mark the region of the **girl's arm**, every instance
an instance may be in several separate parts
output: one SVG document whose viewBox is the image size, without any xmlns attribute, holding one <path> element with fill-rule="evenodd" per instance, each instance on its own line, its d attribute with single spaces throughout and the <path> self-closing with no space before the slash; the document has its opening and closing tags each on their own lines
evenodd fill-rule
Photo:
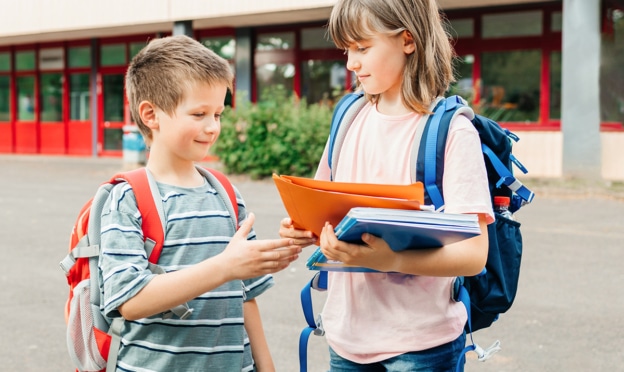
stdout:
<svg viewBox="0 0 624 372">
<path fill-rule="evenodd" d="M 244 325 L 249 338 L 253 357 L 256 369 L 259 372 L 275 372 L 275 367 L 269 349 L 264 332 L 261 320 L 260 312 L 255 298 L 251 300 L 244 302 L 243 308 L 244 314 Z"/>
</svg>

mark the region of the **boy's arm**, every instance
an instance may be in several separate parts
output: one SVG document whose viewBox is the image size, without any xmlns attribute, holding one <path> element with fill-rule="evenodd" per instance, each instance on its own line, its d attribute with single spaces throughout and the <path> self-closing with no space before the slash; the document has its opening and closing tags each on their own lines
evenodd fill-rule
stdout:
<svg viewBox="0 0 624 372">
<path fill-rule="evenodd" d="M 255 240 L 248 241 L 247 237 L 256 218 L 251 213 L 241 226 L 224 251 L 218 255 L 181 270 L 154 276 L 147 285 L 140 290 L 137 294 L 118 307 L 119 311 L 126 320 L 136 320 L 166 311 L 171 308 L 182 304 L 231 280 L 240 280 L 264 275 L 277 272 L 285 268 L 298 257 L 301 250 L 291 239 Z"/>
<path fill-rule="evenodd" d="M 274 372 L 275 370 L 274 364 L 271 356 L 262 325 L 260 313 L 257 303 L 255 299 L 252 299 L 245 302 L 243 306 L 244 316 L 244 325 L 249 337 L 252 353 L 254 359 L 256 370 L 259 372 Z"/>
</svg>

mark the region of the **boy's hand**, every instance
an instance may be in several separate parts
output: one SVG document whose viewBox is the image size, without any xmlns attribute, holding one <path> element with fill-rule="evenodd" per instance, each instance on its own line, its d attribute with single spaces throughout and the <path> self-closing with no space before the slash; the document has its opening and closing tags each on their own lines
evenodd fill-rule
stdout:
<svg viewBox="0 0 624 372">
<path fill-rule="evenodd" d="M 251 212 L 248 217 L 243 223 L 235 234 L 226 248 L 221 254 L 224 261 L 224 268 L 227 272 L 228 280 L 243 279 L 251 278 L 280 271 L 287 267 L 291 262 L 298 258 L 298 255 L 301 251 L 301 247 L 295 243 L 293 239 L 286 238 L 280 239 L 254 240 L 247 240 L 247 237 L 251 230 L 256 216 Z"/>
<path fill-rule="evenodd" d="M 382 239 L 366 233 L 362 235 L 362 239 L 365 243 L 364 245 L 348 243 L 338 240 L 334 232 L 334 227 L 326 223 L 321 233 L 320 244 L 321 250 L 327 259 L 340 261 L 346 264 L 351 265 L 369 268 L 381 271 L 394 271 L 394 264 L 399 255 L 390 248 L 386 241 Z"/>
<path fill-rule="evenodd" d="M 314 244 L 318 240 L 311 231 L 296 229 L 293 225 L 291 219 L 287 217 L 281 220 L 279 234 L 283 238 L 289 238 L 293 240 L 295 245 L 297 245 L 302 248 Z"/>
</svg>

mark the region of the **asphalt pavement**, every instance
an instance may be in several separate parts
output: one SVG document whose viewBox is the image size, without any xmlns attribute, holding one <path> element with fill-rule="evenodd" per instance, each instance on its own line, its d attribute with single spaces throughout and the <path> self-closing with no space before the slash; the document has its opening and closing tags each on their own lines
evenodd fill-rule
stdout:
<svg viewBox="0 0 624 372">
<path fill-rule="evenodd" d="M 514 306 L 490 328 L 476 332 L 473 338 L 483 347 L 499 339 L 503 349 L 484 364 L 469 355 L 466 371 L 482 372 L 501 371 L 624 371 L 624 269 L 624 196 L 609 191 L 591 192 L 574 187 L 558 186 L 555 190 L 537 183 L 537 198 L 516 215 L 522 225 L 524 252 L 519 290 Z M 67 298 L 68 288 L 64 275 L 58 264 L 68 251 L 68 240 L 72 225 L 82 204 L 93 195 L 98 185 L 116 172 L 126 168 L 121 159 L 35 156 L 0 155 L 0 308 L 0 371 L 72 371 L 65 340 L 64 304 Z M 305 268 L 305 261 L 313 248 L 309 248 L 290 267 L 275 275 L 276 286 L 259 298 L 264 327 L 278 372 L 298 372 L 298 337 L 305 323 L 299 301 L 300 290 L 313 274 Z M 246 199 L 248 209 L 257 214 L 255 228 L 260 238 L 276 238 L 280 219 L 286 215 L 272 180 L 253 181 L 241 176 L 231 176 L 232 180 Z M 328 352 L 324 338 L 312 336 L 308 352 L 310 372 L 328 371 Z M 322 293 L 314 293 L 316 308 L 320 310 L 324 297 Z"/>
</svg>

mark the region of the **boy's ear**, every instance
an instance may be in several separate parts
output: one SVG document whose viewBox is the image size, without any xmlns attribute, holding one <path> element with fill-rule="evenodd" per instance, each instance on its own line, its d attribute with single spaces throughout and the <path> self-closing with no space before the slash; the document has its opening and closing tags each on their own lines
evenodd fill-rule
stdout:
<svg viewBox="0 0 624 372">
<path fill-rule="evenodd" d="M 408 55 L 414 53 L 415 51 L 415 45 L 414 40 L 412 34 L 408 31 L 406 30 L 402 32 L 403 44 L 404 53 Z"/>
<path fill-rule="evenodd" d="M 140 117 L 142 121 L 148 128 L 153 129 L 158 128 L 158 122 L 156 112 L 156 108 L 151 102 L 147 101 L 140 101 L 138 108 L 138 112 Z"/>
</svg>

